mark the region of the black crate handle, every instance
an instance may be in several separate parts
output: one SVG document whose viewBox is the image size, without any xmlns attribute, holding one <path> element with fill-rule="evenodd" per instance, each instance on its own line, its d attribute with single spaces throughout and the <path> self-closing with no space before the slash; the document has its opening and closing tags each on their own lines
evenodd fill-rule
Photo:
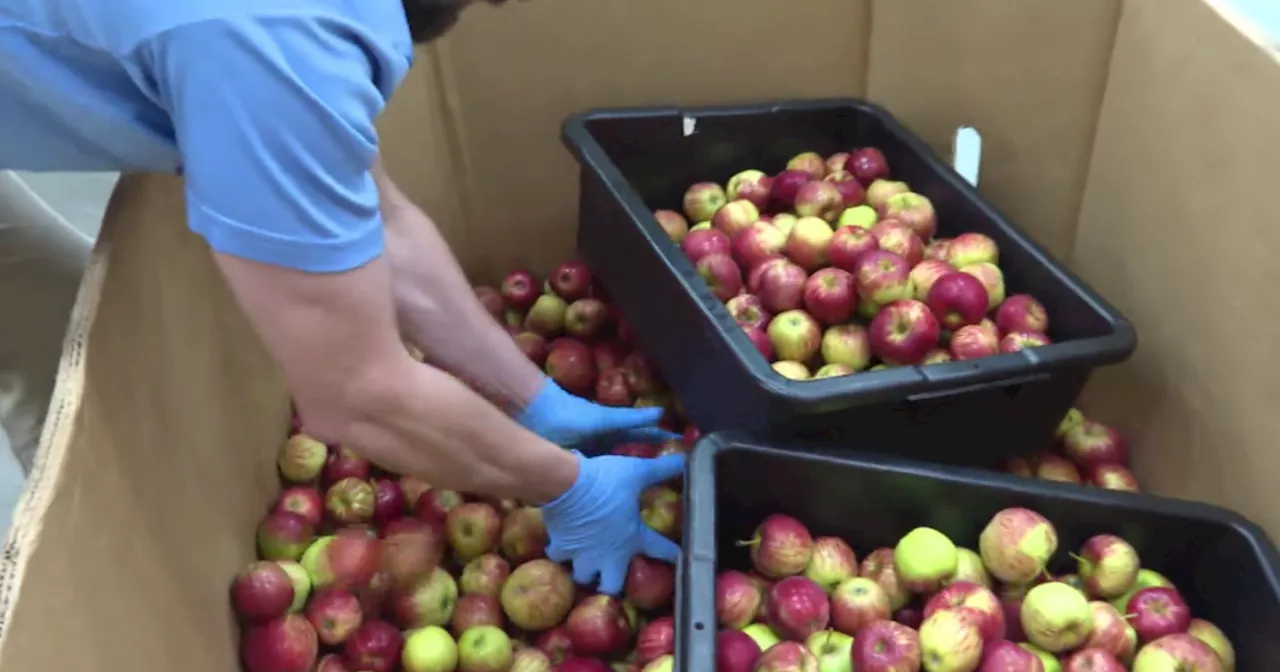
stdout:
<svg viewBox="0 0 1280 672">
<path fill-rule="evenodd" d="M 917 403 L 970 393 L 1045 382 L 1049 381 L 1051 377 L 1050 373 L 1041 372 L 1007 379 L 969 385 L 948 389 L 925 392 L 910 395 L 906 398 L 908 403 Z"/>
</svg>

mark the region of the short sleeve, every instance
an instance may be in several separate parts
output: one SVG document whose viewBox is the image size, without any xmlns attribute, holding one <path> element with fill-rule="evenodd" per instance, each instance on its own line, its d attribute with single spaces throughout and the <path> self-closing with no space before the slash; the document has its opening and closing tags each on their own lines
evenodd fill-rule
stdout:
<svg viewBox="0 0 1280 672">
<path fill-rule="evenodd" d="M 356 268 L 381 255 L 383 240 L 377 190 L 370 170 L 378 147 L 374 122 L 386 102 L 372 78 L 370 58 L 358 41 L 316 19 L 282 17 L 236 21 L 209 21 L 178 27 L 158 36 L 150 47 L 156 89 L 172 118 L 185 176 L 189 226 L 218 252 L 268 264 L 316 273 L 339 272 Z"/>
</svg>

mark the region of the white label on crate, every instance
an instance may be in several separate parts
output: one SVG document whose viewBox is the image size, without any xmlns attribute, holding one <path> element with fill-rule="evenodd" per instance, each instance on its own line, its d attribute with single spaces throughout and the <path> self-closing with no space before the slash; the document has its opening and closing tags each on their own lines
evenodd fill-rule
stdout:
<svg viewBox="0 0 1280 672">
<path fill-rule="evenodd" d="M 686 137 L 690 136 L 696 132 L 697 121 L 695 118 L 688 116 L 683 116 L 683 136 Z"/>
<path fill-rule="evenodd" d="M 981 136 L 975 128 L 967 126 L 958 127 L 953 143 L 953 167 L 962 177 L 972 185 L 976 187 L 978 183 L 982 141 Z"/>
</svg>

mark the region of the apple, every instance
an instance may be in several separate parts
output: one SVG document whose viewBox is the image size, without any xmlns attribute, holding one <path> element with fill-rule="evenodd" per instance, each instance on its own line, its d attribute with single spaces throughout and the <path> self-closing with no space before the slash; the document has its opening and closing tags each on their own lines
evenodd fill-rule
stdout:
<svg viewBox="0 0 1280 672">
<path fill-rule="evenodd" d="M 616 407 L 631 407 L 636 400 L 627 386 L 625 371 L 619 367 L 601 372 L 597 378 L 595 392 L 595 400 L 602 405 Z"/>
<path fill-rule="evenodd" d="M 1134 654 L 1133 643 L 1129 639 L 1128 632 L 1130 628 L 1125 618 L 1109 602 L 1093 601 L 1089 603 L 1093 615 L 1091 632 L 1080 647 L 1098 649 L 1106 651 L 1120 659 L 1127 660 Z"/>
<path fill-rule="evenodd" d="M 696 264 L 697 271 L 707 284 L 713 295 L 721 302 L 725 302 L 740 292 L 744 286 L 741 271 L 738 266 L 728 254 L 720 253 L 713 253 L 702 257 Z"/>
<path fill-rule="evenodd" d="M 566 307 L 564 322 L 564 330 L 567 335 L 578 339 L 589 340 L 594 338 L 601 333 L 607 323 L 609 315 L 609 306 L 599 299 L 587 297 L 575 300 Z"/>
<path fill-rule="evenodd" d="M 885 218 L 893 218 L 900 221 L 917 236 L 920 241 L 928 241 L 935 235 L 937 228 L 937 214 L 931 201 L 923 195 L 913 192 L 905 192 L 892 195 L 885 202 L 883 210 Z"/>
<path fill-rule="evenodd" d="M 1222 663 L 1224 671 L 1234 670 L 1236 666 L 1236 655 L 1232 643 L 1222 630 L 1212 623 L 1202 619 L 1192 619 L 1186 632 L 1206 644 L 1215 652 Z"/>
<path fill-rule="evenodd" d="M 856 281 L 852 274 L 847 271 L 836 268 L 824 268 L 813 273 L 806 282 L 803 293 L 803 304 L 808 313 L 822 324 L 833 325 L 848 321 L 852 315 L 857 301 Z"/>
<path fill-rule="evenodd" d="M 807 271 L 814 271 L 828 264 L 827 252 L 835 233 L 826 221 L 817 217 L 808 216 L 799 218 L 788 235 L 785 247 L 786 256 Z"/>
<path fill-rule="evenodd" d="M 673 602 L 675 590 L 675 571 L 672 565 L 663 561 L 650 559 L 643 556 L 634 556 L 630 562 L 626 579 L 624 594 L 627 599 L 638 608 L 651 611 L 669 607 Z"/>
<path fill-rule="evenodd" d="M 955 582 L 944 587 L 927 600 L 923 614 L 926 619 L 940 611 L 949 609 L 958 610 L 968 618 L 978 629 L 983 641 L 1001 639 L 1006 636 L 1006 626 L 1004 610 L 1000 601 L 990 589 L 980 584 L 967 582 Z"/>
<path fill-rule="evenodd" d="M 689 229 L 689 224 L 687 219 L 681 213 L 671 210 L 656 210 L 654 213 L 655 220 L 671 240 L 677 244 L 679 244 L 687 234 Z"/>
<path fill-rule="evenodd" d="M 528 270 L 516 270 L 507 274 L 500 285 L 500 293 L 507 308 L 522 313 L 530 309 L 540 294 L 540 286 L 535 277 Z"/>
<path fill-rule="evenodd" d="M 957 568 L 953 575 L 944 581 L 944 585 L 949 585 L 960 582 L 970 582 L 989 589 L 993 587 L 992 581 L 986 570 L 978 553 L 968 548 L 957 547 Z"/>
<path fill-rule="evenodd" d="M 486 553 L 475 558 L 466 563 L 459 577 L 459 589 L 463 595 L 480 594 L 496 597 L 500 594 L 502 585 L 510 574 L 510 564 L 500 556 L 494 553 Z"/>
<path fill-rule="evenodd" d="M 553 667 L 553 672 L 611 672 L 609 666 L 604 662 L 598 659 L 573 657 L 574 658 L 568 658 Z"/>
<path fill-rule="evenodd" d="M 767 650 L 781 641 L 781 638 L 767 625 L 763 623 L 754 623 L 742 629 L 741 632 L 748 635 L 760 647 L 761 651 Z"/>
<path fill-rule="evenodd" d="M 801 643 L 793 641 L 783 641 L 765 650 L 757 661 L 755 672 L 819 672 L 818 659 Z"/>
<path fill-rule="evenodd" d="M 1062 447 L 1065 454 L 1074 462 L 1086 468 L 1090 468 L 1105 464 L 1127 464 L 1129 456 L 1126 443 L 1121 435 L 1114 429 L 1103 423 L 1092 420 L 1083 420 L 1081 423 L 1067 430 L 1062 439 Z"/>
<path fill-rule="evenodd" d="M 564 299 L 554 294 L 543 294 L 538 296 L 533 305 L 529 310 L 524 319 L 524 329 L 538 334 L 549 339 L 559 335 L 563 332 L 565 324 L 565 316 L 568 305 Z"/>
<path fill-rule="evenodd" d="M 557 664 L 574 656 L 573 647 L 566 628 L 562 625 L 558 625 L 547 630 L 537 637 L 533 646 L 546 654 L 553 665 Z"/>
<path fill-rule="evenodd" d="M 592 288 L 593 276 L 588 266 L 583 262 L 576 260 L 571 260 L 562 263 L 553 270 L 547 279 L 546 284 L 550 291 L 562 298 L 567 302 L 573 302 L 589 296 Z"/>
<path fill-rule="evenodd" d="M 1017 294 L 1008 297 L 995 309 L 994 320 L 1002 333 L 1021 331 L 1048 333 L 1049 322 L 1047 312 L 1043 305 L 1033 297 L 1027 294 Z"/>
<path fill-rule="evenodd" d="M 843 210 L 863 203 L 865 199 L 865 190 L 861 183 L 849 172 L 842 170 L 827 173 L 823 180 L 834 185 L 842 197 L 842 203 L 841 214 Z"/>
<path fill-rule="evenodd" d="M 1146 588 L 1157 587 L 1173 587 L 1173 583 L 1159 573 L 1149 569 L 1140 569 L 1137 576 L 1133 587 L 1123 595 L 1110 601 L 1115 608 L 1122 613 L 1126 612 L 1129 600 L 1138 592 Z"/>
<path fill-rule="evenodd" d="M 977 672 L 1045 672 L 1042 664 L 1036 655 L 1012 642 L 1007 640 L 995 640 L 984 643 L 983 651 Z"/>
<path fill-rule="evenodd" d="M 943 363 L 953 361 L 952 355 L 947 351 L 936 347 L 928 352 L 920 364 L 925 365 Z"/>
<path fill-rule="evenodd" d="M 683 198 L 683 208 L 690 221 L 701 222 L 710 220 L 715 213 L 727 203 L 727 197 L 725 191 L 719 184 L 708 182 L 700 182 L 689 187 Z"/>
<path fill-rule="evenodd" d="M 921 643 L 916 631 L 902 624 L 887 620 L 880 620 L 865 625 L 854 634 L 854 643 L 852 649 L 852 660 L 854 668 L 857 672 L 919 672 L 922 658 Z"/>
<path fill-rule="evenodd" d="M 716 606 L 718 623 L 725 628 L 742 629 L 756 619 L 762 608 L 764 596 L 757 584 L 741 572 L 731 570 L 720 573 L 716 579 Z"/>
<path fill-rule="evenodd" d="M 879 249 L 867 252 L 860 257 L 854 272 L 860 297 L 875 304 L 883 306 L 899 300 L 908 299 L 915 294 L 910 277 L 911 266 L 899 256 L 890 252 Z"/>
<path fill-rule="evenodd" d="M 670 488 L 660 486 L 647 489 L 641 493 L 641 520 L 648 527 L 673 540 L 680 541 L 683 510 L 681 495 Z"/>
<path fill-rule="evenodd" d="M 887 160 L 881 151 L 875 148 L 867 147 L 854 150 L 845 163 L 845 169 L 852 173 L 863 185 L 869 185 L 875 181 L 884 179 L 889 176 L 889 168 Z"/>
<path fill-rule="evenodd" d="M 277 459 L 279 471 L 284 480 L 290 483 L 305 484 L 315 481 L 320 475 L 327 461 L 328 450 L 325 444 L 299 432 L 288 438 L 281 450 Z"/>
<path fill-rule="evenodd" d="M 731 243 L 729 237 L 721 230 L 710 228 L 696 230 L 691 230 L 681 244 L 682 251 L 692 264 L 696 264 L 702 257 L 715 253 L 731 253 Z"/>
<path fill-rule="evenodd" d="M 232 584 L 231 595 L 234 612 L 241 618 L 251 622 L 259 622 L 271 620 L 283 616 L 290 611 L 295 600 L 295 587 L 292 578 L 280 563 L 269 561 L 261 561 L 252 563 L 238 574 Z"/>
<path fill-rule="evenodd" d="M 516 344 L 529 360 L 539 367 L 544 365 L 548 351 L 546 341 L 542 336 L 530 331 L 524 331 L 515 335 L 514 340 Z"/>
<path fill-rule="evenodd" d="M 807 151 L 799 154 L 790 159 L 786 165 L 786 170 L 796 170 L 804 172 L 808 174 L 814 179 L 821 179 L 826 173 L 826 163 L 824 158 L 815 152 Z"/>
<path fill-rule="evenodd" d="M 966 273 L 952 271 L 934 280 L 924 300 L 943 327 L 954 331 L 966 325 L 975 325 L 983 320 L 987 311 L 989 302 L 987 291 L 979 279 Z"/>
<path fill-rule="evenodd" d="M 782 514 L 774 514 L 765 518 L 756 529 L 751 540 L 738 543 L 750 547 L 750 558 L 755 569 L 763 576 L 770 579 L 778 579 L 802 573 L 808 565 L 813 555 L 813 539 L 807 528 L 795 518 Z"/>
<path fill-rule="evenodd" d="M 408 513 L 407 503 L 402 489 L 398 481 L 386 478 L 377 478 L 371 482 L 374 490 L 374 504 L 372 516 L 372 521 L 381 529 L 394 520 L 402 518 Z"/>
<path fill-rule="evenodd" d="M 552 662 L 548 655 L 537 648 L 525 647 L 514 651 L 510 672 L 552 672 Z"/>
<path fill-rule="evenodd" d="M 771 180 L 764 172 L 757 170 L 746 170 L 736 174 L 729 179 L 726 185 L 726 198 L 730 200 L 744 200 L 749 202 L 759 210 L 765 209 L 769 205 L 771 186 Z"/>
<path fill-rule="evenodd" d="M 1047 563 L 1057 549 L 1057 534 L 1051 523 L 1041 515 L 1029 509 L 1014 507 L 1002 510 L 993 516 L 979 537 L 979 553 L 989 573 L 996 578 L 1007 583 L 1027 584 L 1043 574 Z"/>
<path fill-rule="evenodd" d="M 1100 464 L 1095 466 L 1089 471 L 1088 480 L 1090 484 L 1104 489 L 1120 491 L 1139 492 L 1140 488 L 1136 478 L 1126 467 L 1118 464 Z"/>
<path fill-rule="evenodd" d="M 615 368 L 619 368 L 630 348 L 616 340 L 607 340 L 595 343 L 591 346 L 593 359 L 598 371 L 604 371 Z"/>
<path fill-rule="evenodd" d="M 894 561 L 895 548 L 880 548 L 873 551 L 864 558 L 860 566 L 859 576 L 874 580 L 885 592 L 889 599 L 891 609 L 895 611 L 904 608 L 912 597 L 897 573 Z"/>
<path fill-rule="evenodd" d="M 378 548 L 371 550 L 376 557 L 377 571 L 385 573 L 389 582 L 396 586 L 406 586 L 422 576 L 429 575 L 439 564 L 446 545 L 443 523 L 426 522 L 412 518 L 401 518 L 387 524 L 384 530 L 382 542 Z M 324 562 L 317 563 L 317 571 L 324 570 Z"/>
<path fill-rule="evenodd" d="M 817 672 L 853 672 L 852 655 L 853 637 L 845 633 L 832 630 L 825 630 L 811 634 L 805 641 L 805 645 L 817 660 Z"/>
<path fill-rule="evenodd" d="M 800 187 L 818 178 L 806 171 L 789 169 L 776 174 L 772 181 L 770 198 L 772 207 L 777 210 L 791 210 L 794 206 Z"/>
<path fill-rule="evenodd" d="M 1086 592 L 1093 596 L 1109 599 L 1117 597 L 1128 591 L 1135 583 L 1140 566 L 1139 558 L 1135 549 L 1123 539 L 1115 535 L 1103 534 L 1091 537 L 1083 544 L 1078 557 L 1078 570 Z"/>
<path fill-rule="evenodd" d="M 999 342 L 985 329 L 976 325 L 965 325 L 954 331 L 951 338 L 950 347 L 950 355 L 957 361 L 972 360 L 999 354 Z"/>
<path fill-rule="evenodd" d="M 840 364 L 825 364 L 812 373 L 811 379 L 819 379 L 837 377 L 851 375 L 857 371 L 846 365 Z"/>
<path fill-rule="evenodd" d="M 856 271 L 858 260 L 868 252 L 879 248 L 875 238 L 866 229 L 850 226 L 843 226 L 835 230 L 830 244 L 828 248 L 828 261 L 833 267 L 850 272 Z"/>
<path fill-rule="evenodd" d="M 511 639 L 500 627 L 493 625 L 482 625 L 469 628 L 462 632 L 457 641 L 458 672 L 508 672 L 513 662 L 513 651 Z"/>
<path fill-rule="evenodd" d="M 994 240 L 983 234 L 970 232 L 962 234 L 953 238 L 947 247 L 946 261 L 956 268 L 982 263 L 998 264 L 999 254 L 998 248 Z"/>
<path fill-rule="evenodd" d="M 670 655 L 674 653 L 674 642 L 675 636 L 674 619 L 668 616 L 655 619 L 641 628 L 637 634 L 635 645 L 635 662 L 644 665 L 665 655 Z"/>
<path fill-rule="evenodd" d="M 622 366 L 627 375 L 627 386 L 635 394 L 641 396 L 654 395 L 663 391 L 664 387 L 654 364 L 648 356 L 639 351 L 633 351 L 624 358 Z"/>
<path fill-rule="evenodd" d="M 404 586 L 394 589 L 389 597 L 389 606 L 396 622 L 406 628 L 417 628 L 433 625 L 443 626 L 448 624 L 452 618 L 458 599 L 458 589 L 455 580 L 445 569 L 437 567 L 433 572 L 420 575 Z"/>
<path fill-rule="evenodd" d="M 1082 484 L 1083 480 L 1076 466 L 1068 460 L 1055 454 L 1045 454 L 1037 462 L 1035 472 L 1037 479 L 1078 484 Z"/>
<path fill-rule="evenodd" d="M 340 446 L 335 450 L 330 452 L 326 460 L 326 464 L 322 474 L 322 482 L 331 485 L 341 480 L 349 478 L 360 480 L 368 480 L 370 473 L 371 464 L 348 447 Z"/>
<path fill-rule="evenodd" d="M 717 634 L 716 647 L 716 657 L 717 663 L 715 672 L 754 672 L 756 664 L 761 655 L 761 648 L 752 637 L 745 633 L 737 630 L 723 630 Z"/>
<path fill-rule="evenodd" d="M 305 607 L 305 616 L 315 630 L 320 642 L 327 646 L 339 646 L 362 625 L 363 617 L 360 603 L 354 595 L 346 591 L 331 588 L 317 592 Z"/>
<path fill-rule="evenodd" d="M 288 606 L 287 613 L 301 613 L 310 595 L 311 589 L 311 581 L 310 576 L 306 569 L 298 562 L 289 560 L 274 561 L 287 575 L 292 586 L 292 603 Z"/>
<path fill-rule="evenodd" d="M 825 162 L 827 175 L 839 172 L 848 172 L 846 168 L 847 161 L 851 157 L 851 153 L 847 152 L 836 152 L 826 158 Z"/>
<path fill-rule="evenodd" d="M 241 637 L 241 658 L 247 672 L 310 672 L 318 654 L 318 643 L 315 631 L 305 618 L 295 615 L 284 615 L 274 619 L 251 625 L 244 630 Z"/>
<path fill-rule="evenodd" d="M 298 560 L 314 539 L 314 528 L 307 520 L 298 514 L 285 511 L 276 511 L 265 517 L 257 529 L 256 538 L 259 554 L 263 560 Z"/>
<path fill-rule="evenodd" d="M 1104 650 L 1093 648 L 1084 648 L 1070 655 L 1066 660 L 1064 668 L 1065 672 L 1128 672 L 1126 667 L 1119 662 L 1113 654 Z"/>
<path fill-rule="evenodd" d="M 1135 630 L 1140 642 L 1148 643 L 1167 635 L 1184 633 L 1188 630 L 1191 618 L 1190 610 L 1177 590 L 1172 587 L 1152 587 L 1139 590 L 1128 600 L 1125 612 L 1126 618 Z"/>
<path fill-rule="evenodd" d="M 323 498 L 317 488 L 310 486 L 291 486 L 282 491 L 273 508 L 274 513 L 286 512 L 297 514 L 313 526 L 319 525 L 323 519 L 324 509 Z"/>
<path fill-rule="evenodd" d="M 1181 633 L 1168 635 L 1147 644 L 1139 650 L 1133 662 L 1132 668 L 1133 672 L 1225 672 L 1229 669 L 1209 645 L 1190 635 Z"/>
<path fill-rule="evenodd" d="M 457 669 L 459 658 L 459 646 L 448 632 L 437 626 L 429 626 L 408 632 L 404 638 L 402 651 L 399 657 L 399 662 L 405 672 L 449 672 Z"/>
<path fill-rule="evenodd" d="M 794 214 L 788 213 L 779 213 L 771 216 L 767 221 L 784 233 L 784 235 L 789 235 L 798 219 Z"/>
<path fill-rule="evenodd" d="M 386 621 L 368 620 L 346 641 L 343 647 L 344 661 L 350 670 L 377 672 L 392 672 L 402 660 L 402 650 L 406 648 L 404 637 L 400 631 Z M 416 668 L 410 665 L 405 665 L 405 672 L 436 672 L 430 668 Z M 447 633 L 441 630 L 445 638 L 449 637 Z"/>
<path fill-rule="evenodd" d="M 415 500 L 414 509 L 415 517 L 425 522 L 439 522 L 442 531 L 447 512 L 464 502 L 461 494 L 456 491 L 436 489 L 428 489 Z"/>
<path fill-rule="evenodd" d="M 567 571 L 561 566 L 546 559 L 538 558 L 517 566 L 502 587 L 500 598 L 504 612 L 511 623 L 522 630 L 536 632 L 546 630 L 562 622 L 572 606 L 573 583 Z"/>
<path fill-rule="evenodd" d="M 369 522 L 372 518 L 374 506 L 374 490 L 372 484 L 358 478 L 344 478 L 333 484 L 326 493 L 326 511 L 335 520 L 342 524 L 353 525 Z"/>
<path fill-rule="evenodd" d="M 918 593 L 931 592 L 956 571 L 958 559 L 956 548 L 952 541 L 939 531 L 926 527 L 919 527 L 910 531 L 900 539 L 894 550 L 894 567 L 908 589 Z"/>
<path fill-rule="evenodd" d="M 621 603 L 614 598 L 606 595 L 595 595 L 584 600 L 570 611 L 565 622 L 565 626 L 576 655 L 587 657 L 603 657 L 618 652 L 627 644 L 631 634 L 631 628 Z"/>
<path fill-rule="evenodd" d="M 1031 588 L 1024 598 L 1021 610 L 1021 622 L 1022 628 L 1030 642 L 1052 653 L 1060 653 L 1076 648 L 1085 642 L 1093 631 L 1093 611 L 1083 593 L 1067 584 L 1059 582 L 1046 582 Z"/>
<path fill-rule="evenodd" d="M 798 362 L 806 362 L 818 353 L 821 344 L 822 332 L 820 325 L 804 310 L 789 310 L 778 314 L 770 322 L 767 330 L 773 350 L 780 359 Z"/>
<path fill-rule="evenodd" d="M 892 614 L 890 597 L 874 578 L 854 576 L 843 580 L 835 588 L 831 596 L 831 626 L 836 630 L 854 636 L 863 626 L 878 620 L 888 620 Z"/>
<path fill-rule="evenodd" d="M 750 201 L 744 199 L 731 201 L 716 211 L 710 221 L 713 228 L 721 230 L 731 240 L 738 234 L 758 222 L 760 215 L 759 209 Z"/>
<path fill-rule="evenodd" d="M 456 635 L 460 635 L 469 629 L 480 626 L 502 626 L 504 618 L 501 606 L 497 598 L 487 594 L 473 593 L 459 597 L 450 620 L 450 629 Z"/>
<path fill-rule="evenodd" d="M 819 537 L 814 540 L 812 556 L 810 562 L 804 571 L 803 575 L 818 584 L 827 594 L 831 593 L 839 583 L 857 574 L 858 565 L 855 553 L 846 542 L 837 537 Z"/>
<path fill-rule="evenodd" d="M 813 375 L 806 365 L 795 361 L 781 360 L 772 363 L 771 368 L 782 377 L 791 380 L 800 381 L 812 379 Z"/>
<path fill-rule="evenodd" d="M 823 360 L 830 365 L 841 365 L 849 368 L 849 373 L 864 370 L 870 365 L 872 355 L 870 341 L 867 331 L 859 325 L 850 323 L 828 327 L 822 335 L 820 345 L 820 350 Z"/>
<path fill-rule="evenodd" d="M 313 672 L 350 672 L 341 656 L 337 654 L 326 654 L 316 664 Z"/>
<path fill-rule="evenodd" d="M 883 214 L 890 198 L 894 195 L 911 192 L 908 184 L 904 182 L 885 179 L 881 178 L 873 181 L 866 188 L 866 203 L 875 210 L 878 218 Z"/>
<path fill-rule="evenodd" d="M 766 260 L 781 255 L 786 246 L 787 236 L 778 228 L 772 224 L 756 221 L 731 238 L 731 254 L 733 259 L 744 269 L 749 271 Z"/>
<path fill-rule="evenodd" d="M 733 297 L 726 302 L 726 308 L 735 321 L 744 328 L 761 328 L 766 327 L 772 317 L 764 308 L 759 297 L 752 294 L 740 294 Z"/>
<path fill-rule="evenodd" d="M 871 228 L 879 221 L 879 213 L 869 205 L 858 205 L 844 210 L 837 219 L 835 223 L 837 231 L 843 228 L 859 229 L 869 233 Z"/>
<path fill-rule="evenodd" d="M 981 660 L 983 639 L 978 627 L 962 609 L 942 609 L 926 617 L 919 629 L 919 638 L 922 660 L 926 670 L 941 672 L 960 672 L 976 669 Z"/>
<path fill-rule="evenodd" d="M 795 198 L 794 207 L 795 213 L 802 221 L 807 218 L 817 218 L 829 223 L 834 222 L 846 207 L 843 193 L 834 183 L 823 180 L 815 180 L 803 184 L 798 190 Z"/>
<path fill-rule="evenodd" d="M 568 392 L 581 396 L 586 396 L 594 389 L 597 381 L 597 372 L 594 365 L 594 359 L 590 350 L 585 344 L 577 341 L 570 341 L 550 347 L 544 367 L 548 376 Z"/>
<path fill-rule="evenodd" d="M 765 309 L 774 314 L 780 313 L 798 308 L 802 305 L 804 288 L 809 274 L 801 267 L 788 259 L 779 259 L 765 262 L 759 268 L 758 286 L 750 288 L 753 293 L 759 296 Z"/>
<path fill-rule="evenodd" d="M 994 263 L 982 262 L 958 267 L 960 272 L 971 275 L 978 280 L 986 290 L 988 297 L 988 309 L 995 309 L 1005 299 L 1005 289 L 1002 271 Z"/>
<path fill-rule="evenodd" d="M 914 299 L 927 302 L 928 294 L 934 283 L 943 276 L 954 273 L 955 269 L 942 261 L 926 259 L 913 266 L 909 275 L 912 282 Z"/>
<path fill-rule="evenodd" d="M 903 299 L 884 306 L 872 321 L 869 330 L 869 338 L 872 352 L 883 360 L 900 365 L 919 364 L 928 353 L 937 345 L 940 334 L 939 324 L 925 304 L 911 299 Z"/>
<path fill-rule="evenodd" d="M 923 243 L 910 229 L 897 220 L 883 220 L 873 226 L 870 231 L 880 249 L 895 253 L 904 259 L 910 266 L 914 266 L 923 260 Z"/>
<path fill-rule="evenodd" d="M 1052 343 L 1045 335 L 1032 332 L 1011 332 L 1004 335 L 999 342 L 999 348 L 1001 353 L 1012 353 L 1019 352 L 1028 348 L 1048 345 Z"/>
<path fill-rule="evenodd" d="M 772 361 L 774 357 L 772 344 L 766 330 L 760 327 L 743 327 L 744 332 L 755 348 L 766 360 Z"/>
</svg>

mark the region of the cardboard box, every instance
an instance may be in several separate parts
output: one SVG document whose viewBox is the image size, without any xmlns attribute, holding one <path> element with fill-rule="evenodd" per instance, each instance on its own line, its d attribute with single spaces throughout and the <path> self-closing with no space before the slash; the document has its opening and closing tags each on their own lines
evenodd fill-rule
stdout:
<svg viewBox="0 0 1280 672">
<path fill-rule="evenodd" d="M 731 103 L 781 97 L 858 95 L 879 102 L 944 152 L 956 126 L 973 125 L 985 136 L 982 191 L 1133 319 L 1144 340 L 1132 363 L 1098 374 L 1084 403 L 1090 413 L 1135 429 L 1138 475 L 1154 491 L 1233 507 L 1280 535 L 1280 507 L 1272 494 L 1280 465 L 1275 324 L 1280 234 L 1273 224 L 1274 176 L 1280 157 L 1275 115 L 1280 108 L 1280 63 L 1261 39 L 1207 0 L 865 0 L 576 2 L 540 0 L 472 11 L 452 36 L 428 49 L 383 121 L 385 158 L 403 188 L 436 218 L 475 280 L 491 280 L 518 261 L 542 271 L 572 251 L 577 172 L 559 142 L 559 123 L 571 112 L 602 106 L 655 103 Z M 0 671 L 147 669 L 220 672 L 236 668 L 236 630 L 227 605 L 227 581 L 253 554 L 252 530 L 275 488 L 274 460 L 288 406 L 280 376 L 233 302 L 202 242 L 184 228 L 180 182 L 171 178 L 132 175 L 118 187 L 75 310 L 42 449 L 0 566 Z"/>
</svg>

